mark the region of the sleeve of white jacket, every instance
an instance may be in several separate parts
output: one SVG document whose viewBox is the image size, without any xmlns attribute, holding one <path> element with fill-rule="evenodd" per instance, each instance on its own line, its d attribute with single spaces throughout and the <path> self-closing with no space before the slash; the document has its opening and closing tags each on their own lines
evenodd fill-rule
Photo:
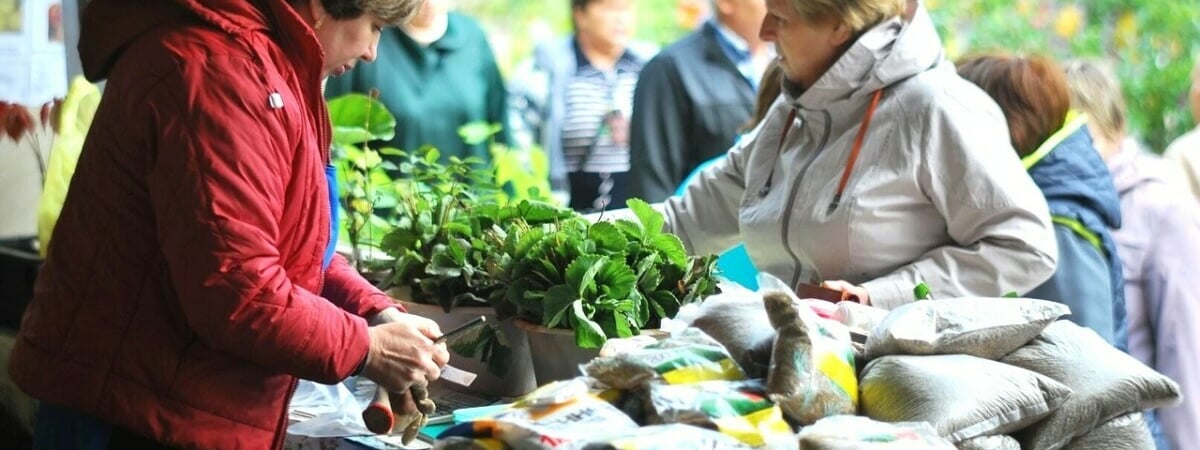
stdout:
<svg viewBox="0 0 1200 450">
<path fill-rule="evenodd" d="M 913 156 L 921 159 L 917 174 L 921 189 L 945 219 L 951 243 L 929 251 L 913 262 L 885 276 L 863 283 L 873 305 L 889 310 L 914 300 L 912 288 L 922 281 L 931 288 L 934 299 L 967 296 L 999 296 L 1009 292 L 1024 294 L 1042 283 L 1052 275 L 1056 267 L 1057 249 L 1047 204 L 1039 189 L 1029 176 L 1011 145 L 1006 125 L 998 107 L 981 92 L 966 91 L 953 96 L 942 96 L 929 104 L 924 111 L 912 111 L 914 136 L 909 140 L 920 145 Z"/>
<path fill-rule="evenodd" d="M 663 202 L 661 208 L 666 218 L 666 230 L 679 236 L 690 254 L 697 255 L 721 253 L 731 248 L 741 241 L 739 222 L 739 206 L 745 190 L 746 181 L 744 175 L 749 152 L 755 145 L 757 129 L 742 138 L 727 154 L 725 158 L 712 165 L 694 178 L 687 187 L 684 195 L 672 197 Z"/>
</svg>

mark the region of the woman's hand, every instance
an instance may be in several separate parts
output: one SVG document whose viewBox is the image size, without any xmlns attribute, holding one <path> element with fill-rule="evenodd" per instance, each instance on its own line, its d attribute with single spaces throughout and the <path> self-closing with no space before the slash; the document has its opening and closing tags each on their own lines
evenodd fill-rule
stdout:
<svg viewBox="0 0 1200 450">
<path fill-rule="evenodd" d="M 404 393 L 414 384 L 427 384 L 440 376 L 441 368 L 448 362 L 449 356 L 445 343 L 435 345 L 434 340 L 442 334 L 436 323 L 426 318 L 400 312 L 395 309 L 390 308 L 370 318 L 380 323 L 369 328 L 370 346 L 362 375 L 374 381 L 389 392 Z"/>
<path fill-rule="evenodd" d="M 833 280 L 822 282 L 821 286 L 830 289 L 841 291 L 851 296 L 850 300 L 865 305 L 870 306 L 870 301 L 869 294 L 865 288 L 843 280 Z"/>
</svg>

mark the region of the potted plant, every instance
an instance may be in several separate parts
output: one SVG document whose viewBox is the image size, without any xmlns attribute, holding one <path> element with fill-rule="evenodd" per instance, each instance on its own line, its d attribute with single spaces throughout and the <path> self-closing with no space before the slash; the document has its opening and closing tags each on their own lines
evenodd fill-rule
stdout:
<svg viewBox="0 0 1200 450">
<path fill-rule="evenodd" d="M 442 329 L 450 329 L 481 315 L 500 319 L 489 301 L 489 292 L 503 288 L 491 281 L 481 264 L 489 252 L 498 222 L 518 215 L 536 223 L 537 210 L 561 215 L 571 213 L 531 200 L 549 191 L 547 177 L 548 169 L 545 155 L 537 149 L 509 149 L 493 141 L 499 127 L 485 124 L 465 124 L 459 133 L 467 143 L 492 142 L 493 164 L 487 165 L 477 158 L 444 158 L 435 148 L 427 147 L 411 153 L 392 148 L 371 149 L 369 142 L 392 139 L 396 120 L 373 95 L 351 94 L 329 101 L 340 178 L 341 202 L 347 218 L 344 237 L 359 270 L 411 312 L 435 320 Z M 451 364 L 480 375 L 470 389 L 478 393 L 500 396 L 518 396 L 535 388 L 525 335 L 509 321 L 493 320 L 493 325 L 452 343 Z"/>
<path fill-rule="evenodd" d="M 630 337 L 648 328 L 657 328 L 663 318 L 673 317 L 682 305 L 700 300 L 716 292 L 715 256 L 688 257 L 678 236 L 663 232 L 664 217 L 644 201 L 632 198 L 627 204 L 638 219 L 593 223 L 576 214 L 541 224 L 514 221 L 506 227 L 504 247 L 493 253 L 489 266 L 493 278 L 507 287 L 503 292 L 494 291 L 493 304 L 507 304 L 500 309 L 524 319 L 539 384 L 576 376 L 578 365 L 594 358 L 607 338 Z"/>
<path fill-rule="evenodd" d="M 349 254 L 349 258 L 359 272 L 376 284 L 382 281 L 383 273 L 389 263 L 379 250 L 379 245 L 392 225 L 380 212 L 396 207 L 397 195 L 393 181 L 387 171 L 395 169 L 395 164 L 385 160 L 383 156 L 399 154 L 398 150 L 391 148 L 374 149 L 367 144 L 373 141 L 385 141 L 393 138 L 396 125 L 395 117 L 377 99 L 378 93 L 373 91 L 370 95 L 349 94 L 330 100 L 328 106 L 333 130 L 332 143 L 333 161 L 337 171 L 339 200 L 343 214 L 341 222 L 345 225 L 339 229 L 339 250 Z"/>
</svg>

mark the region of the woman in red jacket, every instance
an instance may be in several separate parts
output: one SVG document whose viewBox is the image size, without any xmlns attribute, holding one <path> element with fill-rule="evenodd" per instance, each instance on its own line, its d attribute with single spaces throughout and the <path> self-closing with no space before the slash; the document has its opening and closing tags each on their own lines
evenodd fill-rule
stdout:
<svg viewBox="0 0 1200 450">
<path fill-rule="evenodd" d="M 324 77 L 344 73 L 359 59 L 372 61 L 381 28 L 404 22 L 421 0 L 93 0 L 84 12 L 80 49 L 86 76 L 109 81 L 89 134 L 11 358 L 10 374 L 23 390 L 42 401 L 34 441 L 38 448 L 279 448 L 285 434 L 287 402 L 298 377 L 333 384 L 359 371 L 395 393 L 436 378 L 449 354 L 431 340 L 441 334 L 433 322 L 398 311 L 386 295 L 369 285 L 333 250 L 336 218 L 328 175 L 331 130 L 320 88 Z"/>
</svg>

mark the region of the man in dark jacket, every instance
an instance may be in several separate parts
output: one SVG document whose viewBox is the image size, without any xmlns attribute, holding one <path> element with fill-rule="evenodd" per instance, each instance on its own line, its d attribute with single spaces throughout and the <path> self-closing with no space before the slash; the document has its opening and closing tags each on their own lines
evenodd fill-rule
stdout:
<svg viewBox="0 0 1200 450">
<path fill-rule="evenodd" d="M 736 137 L 750 117 L 758 81 L 773 55 L 769 46 L 758 38 L 758 30 L 766 13 L 765 0 L 717 0 L 712 3 L 714 17 L 696 31 L 667 48 L 649 62 L 642 71 L 635 93 L 630 136 L 631 168 L 631 195 L 652 202 L 662 201 L 673 193 L 679 184 L 699 164 L 723 153 L 734 144 Z"/>
</svg>

